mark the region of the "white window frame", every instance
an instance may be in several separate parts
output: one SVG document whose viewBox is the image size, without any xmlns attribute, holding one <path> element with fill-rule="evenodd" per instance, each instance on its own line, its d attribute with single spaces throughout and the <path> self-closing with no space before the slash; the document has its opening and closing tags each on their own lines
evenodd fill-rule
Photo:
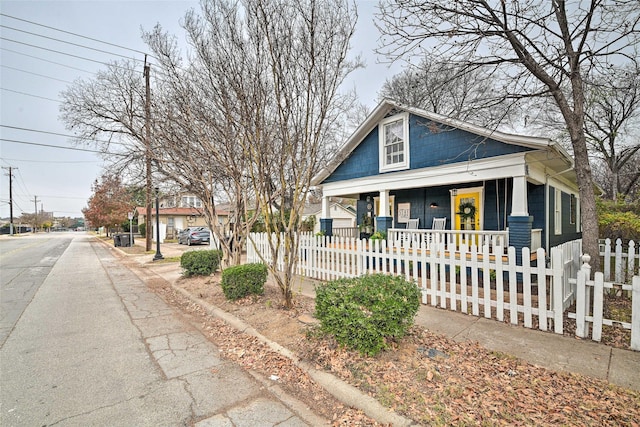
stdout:
<svg viewBox="0 0 640 427">
<path fill-rule="evenodd" d="M 562 192 L 559 188 L 554 188 L 555 193 L 554 194 L 554 232 L 556 236 L 562 234 Z"/>
<path fill-rule="evenodd" d="M 194 196 L 182 196 L 181 201 L 182 208 L 183 207 L 188 207 L 201 208 L 202 206 L 202 202 L 198 197 Z"/>
<path fill-rule="evenodd" d="M 378 131 L 379 137 L 379 172 L 385 172 L 409 169 L 410 164 L 409 141 L 409 113 L 402 113 L 386 118 L 380 122 Z M 403 138 L 403 160 L 404 161 L 390 164 L 386 164 L 385 141 L 385 126 L 401 120 L 402 120 Z"/>
</svg>

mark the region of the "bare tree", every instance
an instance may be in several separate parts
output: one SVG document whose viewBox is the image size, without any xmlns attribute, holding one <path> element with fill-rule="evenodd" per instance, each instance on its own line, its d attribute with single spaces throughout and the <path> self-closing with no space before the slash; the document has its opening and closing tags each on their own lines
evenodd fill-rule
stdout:
<svg viewBox="0 0 640 427">
<path fill-rule="evenodd" d="M 585 90 L 585 134 L 593 171 L 593 179 L 604 191 L 604 197 L 614 200 L 620 196 L 631 200 L 640 179 L 640 171 L 637 167 L 637 156 L 640 152 L 640 69 L 636 66 L 618 67 L 612 65 L 597 75 L 589 77 Z M 528 117 L 530 124 L 543 133 L 552 134 L 571 152 L 572 147 L 564 120 L 559 110 L 552 100 L 545 98 L 531 100 L 528 111 L 538 111 L 539 114 Z"/>
<path fill-rule="evenodd" d="M 61 93 L 63 101 L 60 107 L 60 117 L 67 129 L 76 135 L 78 142 L 93 145 L 105 153 L 116 152 L 123 155 L 115 159 L 105 154 L 106 160 L 111 160 L 110 171 L 120 175 L 133 167 L 137 169 L 143 168 L 144 126 L 145 121 L 144 110 L 145 94 L 144 81 L 140 67 L 134 61 L 118 61 L 108 65 L 106 69 L 98 72 L 94 78 L 89 80 L 79 79 Z"/>
<path fill-rule="evenodd" d="M 591 84 L 587 92 L 586 107 L 585 129 L 588 147 L 595 157 L 606 163 L 608 179 L 605 183 L 610 185 L 603 186 L 611 199 L 616 200 L 618 196 L 627 197 L 637 183 L 640 178 L 640 169 L 637 162 L 637 155 L 640 151 L 640 68 L 623 68 L 613 67 Z"/>
<path fill-rule="evenodd" d="M 537 0 L 506 1 L 464 0 L 445 2 L 438 0 L 406 0 L 387 4 L 381 3 L 378 16 L 383 36 L 380 52 L 394 60 L 412 53 L 419 53 L 434 61 L 448 58 L 464 69 L 487 68 L 495 79 L 500 79 L 506 97 L 527 97 L 550 96 L 558 106 L 569 134 L 575 159 L 575 166 L 582 205 L 583 245 L 586 253 L 598 254 L 598 226 L 585 128 L 585 93 L 586 77 L 615 61 L 636 63 L 637 59 L 637 45 L 640 29 L 640 10 L 636 1 L 622 0 L 592 0 L 587 2 L 556 0 L 541 2 Z"/>
<path fill-rule="evenodd" d="M 236 98 L 225 90 L 228 86 L 224 77 L 232 65 L 223 57 L 224 39 L 216 37 L 218 43 L 211 45 L 211 35 L 218 33 L 230 34 L 215 26 L 229 23 L 230 15 L 215 11 L 215 5 L 203 3 L 204 19 L 192 11 L 185 16 L 184 24 L 190 44 L 194 49 L 187 61 L 183 61 L 174 37 L 164 33 L 159 26 L 152 31 L 145 33 L 144 37 L 160 62 L 160 77 L 156 86 L 154 110 L 157 118 L 154 122 L 154 134 L 158 149 L 153 152 L 158 171 L 167 179 L 178 184 L 179 188 L 188 190 L 199 196 L 203 203 L 203 212 L 209 226 L 219 241 L 224 253 L 225 265 L 236 265 L 240 263 L 241 252 L 247 235 L 257 216 L 249 211 L 255 208 L 247 174 L 248 160 L 242 150 L 240 125 L 235 109 L 237 105 Z M 231 215 L 220 216 L 219 205 L 224 202 Z"/>
<path fill-rule="evenodd" d="M 151 173 L 146 162 L 147 154 L 145 127 L 145 106 L 146 96 L 143 74 L 136 61 L 119 61 L 109 64 L 106 70 L 100 70 L 92 80 L 78 79 L 61 94 L 63 101 L 60 108 L 60 116 L 66 127 L 76 135 L 78 143 L 95 145 L 104 153 L 103 157 L 107 160 L 109 172 L 119 176 L 128 176 L 133 184 Z M 150 182 L 148 178 L 146 196 L 147 211 L 150 215 L 152 200 Z M 151 248 L 151 228 L 147 227 L 146 240 L 147 251 Z M 120 155 L 113 156 L 114 151 Z"/>
<path fill-rule="evenodd" d="M 285 307 L 292 307 L 292 283 L 298 248 L 297 229 L 313 176 L 319 169 L 321 148 L 331 141 L 332 129 L 344 107 L 337 90 L 345 78 L 360 62 L 347 60 L 350 39 L 353 34 L 357 17 L 355 8 L 345 0 L 318 1 L 314 0 L 282 0 L 276 1 L 246 0 L 245 12 L 252 45 L 260 48 L 255 53 L 266 66 L 264 79 L 272 93 L 264 105 L 264 123 L 270 124 L 271 132 L 268 138 L 246 147 L 252 162 L 252 182 L 262 210 L 274 260 L 271 266 L 271 271 L 283 294 Z M 282 261 L 283 271 L 277 271 L 277 260 Z"/>
<path fill-rule="evenodd" d="M 418 65 L 413 65 L 384 82 L 384 84 L 379 94 L 381 98 L 389 98 L 404 104 L 423 109 L 446 116 L 474 123 L 486 127 L 493 128 L 499 125 L 505 126 L 512 121 L 515 103 L 505 98 L 495 84 L 490 74 L 483 67 L 472 70 L 464 69 L 446 62 L 432 62 L 424 58 Z"/>
</svg>

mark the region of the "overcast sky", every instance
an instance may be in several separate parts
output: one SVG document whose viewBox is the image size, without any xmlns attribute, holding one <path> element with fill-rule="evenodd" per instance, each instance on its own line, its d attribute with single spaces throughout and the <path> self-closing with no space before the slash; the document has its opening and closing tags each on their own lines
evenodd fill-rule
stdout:
<svg viewBox="0 0 640 427">
<path fill-rule="evenodd" d="M 3 1 L 0 5 L 0 88 L 0 163 L 3 168 L 0 177 L 0 218 L 9 217 L 9 187 L 8 166 L 13 168 L 14 217 L 18 218 L 22 212 L 32 213 L 35 207 L 62 216 L 80 217 L 82 209 L 91 193 L 91 185 L 102 173 L 102 160 L 94 153 L 47 147 L 43 145 L 71 146 L 64 125 L 58 120 L 59 94 L 77 78 L 91 78 L 97 70 L 106 67 L 100 63 L 120 59 L 119 55 L 143 60 L 143 55 L 134 51 L 149 52 L 140 37 L 141 28 L 150 29 L 158 22 L 167 30 L 184 40 L 184 33 L 178 23 L 188 9 L 199 9 L 199 1 L 112 0 L 108 1 Z M 385 80 L 400 69 L 399 64 L 390 69 L 380 61 L 373 51 L 377 45 L 378 32 L 373 23 L 376 1 L 357 0 L 359 19 L 352 45 L 352 55 L 362 54 L 368 66 L 353 73 L 347 83 L 349 88 L 355 87 L 361 102 L 372 108 L 376 105 L 377 94 Z M 103 41 L 131 49 L 121 49 L 98 42 Z M 104 52 L 84 48 L 78 45 L 90 47 Z"/>
</svg>

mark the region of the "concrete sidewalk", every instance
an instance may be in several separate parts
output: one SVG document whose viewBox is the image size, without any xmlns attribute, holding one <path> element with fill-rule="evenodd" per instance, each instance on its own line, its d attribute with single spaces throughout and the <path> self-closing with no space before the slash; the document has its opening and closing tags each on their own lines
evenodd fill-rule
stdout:
<svg viewBox="0 0 640 427">
<path fill-rule="evenodd" d="M 218 349 L 178 311 L 170 306 L 148 287 L 145 281 L 114 257 L 115 250 L 87 235 L 72 236 L 72 241 L 56 262 L 0 349 L 0 360 L 6 361 L 0 370 L 0 425 L 53 425 L 70 426 L 93 425 L 162 426 L 188 425 L 198 427 L 251 426 L 255 425 L 295 427 L 325 425 L 329 422 L 317 415 L 304 404 L 283 392 L 277 382 L 255 376 L 220 356 Z M 175 274 L 175 262 L 163 264 Z M 69 236 L 53 235 L 47 239 Z M 158 263 L 153 269 L 164 267 Z"/>
</svg>

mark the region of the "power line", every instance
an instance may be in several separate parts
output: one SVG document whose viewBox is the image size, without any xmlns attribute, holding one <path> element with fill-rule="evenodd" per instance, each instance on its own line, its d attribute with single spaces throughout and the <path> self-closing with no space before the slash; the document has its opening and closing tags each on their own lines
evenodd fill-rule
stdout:
<svg viewBox="0 0 640 427">
<path fill-rule="evenodd" d="M 36 163 L 59 164 L 68 164 L 97 163 L 101 163 L 101 161 L 64 161 L 42 160 L 30 160 L 24 159 L 4 158 L 0 157 L 0 159 L 6 163 L 9 161 L 17 162 Z"/>
<path fill-rule="evenodd" d="M 0 40 L 3 40 L 23 45 L 51 52 L 60 54 L 91 62 L 96 63 L 103 65 L 112 66 L 119 68 L 126 69 L 130 69 L 126 67 L 119 66 L 113 63 L 109 63 L 92 59 L 85 57 L 68 53 L 66 52 L 56 50 L 28 43 L 6 38 L 4 37 L 0 37 Z M 141 71 L 136 71 L 141 73 Z"/>
<path fill-rule="evenodd" d="M 87 46 L 63 40 L 23 30 L 3 25 L 0 24 L 0 28 L 4 28 L 20 32 L 58 42 L 78 47 L 111 55 L 128 59 L 132 59 L 136 61 L 143 62 L 142 60 L 119 54 Z"/>
<path fill-rule="evenodd" d="M 28 71 L 13 67 L 2 64 L 1 63 L 1 67 L 14 70 L 33 75 L 58 81 L 69 84 L 72 84 L 72 82 L 60 79 L 53 77 L 40 74 Z"/>
<path fill-rule="evenodd" d="M 1 90 L 10 92 L 22 95 L 27 96 L 33 97 L 41 99 L 55 102 L 60 103 L 62 103 L 62 101 L 55 99 L 45 97 L 37 95 L 27 93 L 13 90 L 4 88 L 0 88 Z"/>
<path fill-rule="evenodd" d="M 54 61 L 53 61 L 39 57 L 34 55 L 31 55 L 10 49 L 4 48 L 0 48 L 1 50 L 28 57 L 39 60 L 45 62 L 50 63 L 71 69 L 78 71 L 84 72 L 86 73 L 95 74 L 94 72 L 75 67 Z"/>
<path fill-rule="evenodd" d="M 47 134 L 57 136 L 61 136 L 63 137 L 79 139 L 79 137 L 77 136 L 48 131 L 39 130 L 33 129 L 0 124 L 0 127 L 5 128 L 16 130 L 32 132 L 37 133 Z M 126 144 L 112 141 L 100 140 L 95 139 L 92 141 L 104 143 L 120 145 L 124 145 Z"/>
<path fill-rule="evenodd" d="M 0 13 L 0 17 L 1 16 L 20 21 L 45 28 L 71 35 L 89 40 L 122 49 L 149 56 L 158 59 L 150 55 L 145 52 L 126 47 L 97 39 L 75 33 L 57 28 L 38 23 L 24 19 L 16 17 L 2 13 Z"/>
<path fill-rule="evenodd" d="M 127 155 L 125 154 L 108 152 L 104 152 L 96 150 L 85 149 L 73 147 L 67 147 L 47 144 L 22 141 L 10 139 L 0 138 L 0 141 L 30 145 L 47 147 L 50 148 L 66 149 L 67 150 L 88 152 L 102 154 L 127 157 Z"/>
</svg>

